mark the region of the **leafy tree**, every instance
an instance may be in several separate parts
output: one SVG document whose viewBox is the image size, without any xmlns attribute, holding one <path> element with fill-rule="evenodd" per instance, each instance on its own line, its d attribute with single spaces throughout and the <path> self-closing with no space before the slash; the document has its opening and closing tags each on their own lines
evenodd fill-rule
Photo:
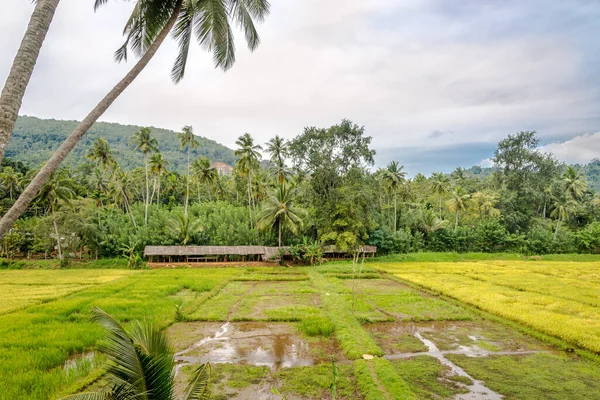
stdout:
<svg viewBox="0 0 600 400">
<path fill-rule="evenodd" d="M 199 220 L 192 221 L 189 217 L 190 216 L 185 214 L 181 215 L 182 214 L 178 215 L 172 220 L 170 228 L 172 233 L 176 236 L 178 243 L 182 245 L 187 245 L 190 241 L 193 235 L 201 229 Z"/>
<path fill-rule="evenodd" d="M 92 320 L 104 327 L 107 332 L 106 342 L 100 347 L 100 351 L 110 362 L 107 370 L 105 387 L 100 392 L 90 392 L 72 395 L 64 398 L 70 400 L 131 400 L 135 399 L 152 400 L 173 400 L 177 398 L 174 391 L 175 367 L 174 353 L 165 335 L 159 328 L 149 324 L 143 324 L 136 321 L 130 330 L 126 330 L 119 322 L 101 309 L 96 307 L 92 313 Z M 192 374 L 187 387 L 184 392 L 183 400 L 206 400 L 210 398 L 209 378 L 210 364 L 201 364 Z"/>
<path fill-rule="evenodd" d="M 140 59 L 124 78 L 114 87 L 82 121 L 44 165 L 9 211 L 0 219 L 0 238 L 6 233 L 17 219 L 25 210 L 44 184 L 93 124 L 134 80 L 148 64 L 174 27 L 174 36 L 179 44 L 179 52 L 172 71 L 172 78 L 176 83 L 184 77 L 189 49 L 194 31 L 201 45 L 213 52 L 215 65 L 227 71 L 235 62 L 235 51 L 230 19 L 237 23 L 244 31 L 246 40 L 250 49 L 254 50 L 259 45 L 259 38 L 254 25 L 254 20 L 262 21 L 269 12 L 269 3 L 265 0 L 256 0 L 251 3 L 244 1 L 207 3 L 206 0 L 138 0 L 124 30 L 126 37 L 125 43 L 116 53 L 117 60 L 127 60 L 129 46 Z M 95 9 L 104 4 L 108 0 L 96 0 Z"/>
<path fill-rule="evenodd" d="M 281 247 L 282 243 L 282 233 L 284 229 L 297 234 L 303 223 L 302 219 L 303 211 L 295 206 L 296 196 L 295 191 L 283 184 L 276 188 L 274 192 L 264 203 L 261 211 L 258 217 L 258 225 L 261 229 L 267 226 L 276 227 L 278 234 L 278 246 Z"/>
<path fill-rule="evenodd" d="M 189 195 L 190 171 L 191 163 L 190 165 L 191 150 L 198 147 L 200 143 L 196 138 L 193 132 L 193 128 L 190 126 L 184 126 L 181 133 L 179 134 L 180 144 L 181 151 L 187 148 L 187 157 L 186 180 L 185 203 L 184 214 L 186 217 L 188 213 Z"/>
<path fill-rule="evenodd" d="M 0 96 L 0 142 L 0 165 L 1 165 L 18 116 L 24 94 L 27 87 L 42 46 L 60 0 L 37 0 L 29 23 Z"/>
</svg>

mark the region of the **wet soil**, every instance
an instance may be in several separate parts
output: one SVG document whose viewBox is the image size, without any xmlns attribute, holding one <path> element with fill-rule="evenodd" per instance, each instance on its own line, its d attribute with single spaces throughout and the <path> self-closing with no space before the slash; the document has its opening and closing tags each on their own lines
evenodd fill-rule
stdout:
<svg viewBox="0 0 600 400">
<path fill-rule="evenodd" d="M 181 365 L 207 363 L 216 364 L 227 363 L 260 366 L 265 366 L 273 370 L 286 367 L 309 366 L 328 361 L 333 354 L 338 361 L 344 359 L 336 342 L 332 339 L 308 339 L 297 333 L 293 325 L 284 323 L 240 322 L 222 324 L 198 322 L 175 324 L 166 331 L 171 343 L 177 343 L 176 361 Z"/>
</svg>

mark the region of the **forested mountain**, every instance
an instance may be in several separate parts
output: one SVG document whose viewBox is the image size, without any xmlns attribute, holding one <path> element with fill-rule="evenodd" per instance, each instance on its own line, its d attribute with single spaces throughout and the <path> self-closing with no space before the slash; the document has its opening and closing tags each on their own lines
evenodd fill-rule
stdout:
<svg viewBox="0 0 600 400">
<path fill-rule="evenodd" d="M 6 155 L 14 161 L 20 161 L 30 167 L 36 168 L 45 162 L 77 125 L 77 121 L 69 121 L 20 116 L 17 121 Z M 142 166 L 142 154 L 135 151 L 129 141 L 134 133 L 142 127 L 133 125 L 124 125 L 116 123 L 96 122 L 65 161 L 63 165 L 72 166 L 83 163 L 88 149 L 97 138 L 104 138 L 116 152 L 115 157 L 122 169 L 129 170 Z M 186 158 L 180 149 L 180 143 L 176 132 L 152 127 L 152 135 L 159 141 L 159 150 L 169 163 L 169 170 L 185 171 Z M 235 159 L 232 150 L 212 140 L 199 136 L 200 147 L 191 151 L 192 157 L 206 156 L 214 161 L 219 161 L 233 166 Z"/>
</svg>

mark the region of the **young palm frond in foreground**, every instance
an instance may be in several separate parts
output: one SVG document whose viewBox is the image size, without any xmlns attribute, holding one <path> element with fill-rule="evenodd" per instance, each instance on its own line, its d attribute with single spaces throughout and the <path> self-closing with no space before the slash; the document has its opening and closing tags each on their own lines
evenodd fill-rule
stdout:
<svg viewBox="0 0 600 400">
<path fill-rule="evenodd" d="M 110 363 L 106 376 L 107 386 L 100 392 L 81 393 L 63 398 L 73 400 L 175 400 L 174 385 L 175 370 L 174 353 L 165 336 L 159 329 L 150 324 L 142 324 L 136 321 L 128 332 L 123 326 L 111 316 L 99 308 L 93 308 L 92 320 L 102 325 L 107 331 L 107 337 L 105 343 L 98 348 L 107 358 Z M 210 364 L 202 364 L 193 373 L 190 381 L 184 393 L 183 400 L 202 400 L 210 398 L 209 381 Z"/>
</svg>

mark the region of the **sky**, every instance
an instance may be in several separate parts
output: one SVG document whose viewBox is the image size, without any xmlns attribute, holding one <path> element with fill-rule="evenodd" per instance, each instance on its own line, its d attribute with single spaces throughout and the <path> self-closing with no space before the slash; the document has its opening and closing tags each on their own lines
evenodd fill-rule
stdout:
<svg viewBox="0 0 600 400">
<path fill-rule="evenodd" d="M 192 48 L 185 79 L 177 85 L 170 81 L 170 70 L 176 55 L 176 44 L 170 38 L 139 77 L 100 119 L 104 121 L 177 129 L 192 124 L 196 133 L 234 148 L 236 138 L 248 131 L 260 144 L 277 135 L 292 139 L 308 126 L 327 127 L 347 118 L 364 127 L 373 140 L 377 167 L 396 159 L 409 174 L 450 171 L 458 166 L 487 165 L 500 139 L 521 130 L 536 130 L 545 149 L 567 163 L 585 163 L 600 156 L 600 36 L 600 0 L 271 0 L 271 15 L 258 27 L 262 43 L 253 54 L 246 49 L 242 34 L 236 30 L 237 63 L 227 73 L 213 67 L 212 56 L 196 45 Z M 48 118 L 81 120 L 133 64 L 115 64 L 112 53 L 123 43 L 122 30 L 133 2 L 113 0 L 94 14 L 92 0 L 62 0 L 54 19 L 23 102 L 21 114 Z M 34 6 L 28 0 L 2 0 L 5 12 L 0 15 L 0 81 L 4 82 Z"/>
</svg>

